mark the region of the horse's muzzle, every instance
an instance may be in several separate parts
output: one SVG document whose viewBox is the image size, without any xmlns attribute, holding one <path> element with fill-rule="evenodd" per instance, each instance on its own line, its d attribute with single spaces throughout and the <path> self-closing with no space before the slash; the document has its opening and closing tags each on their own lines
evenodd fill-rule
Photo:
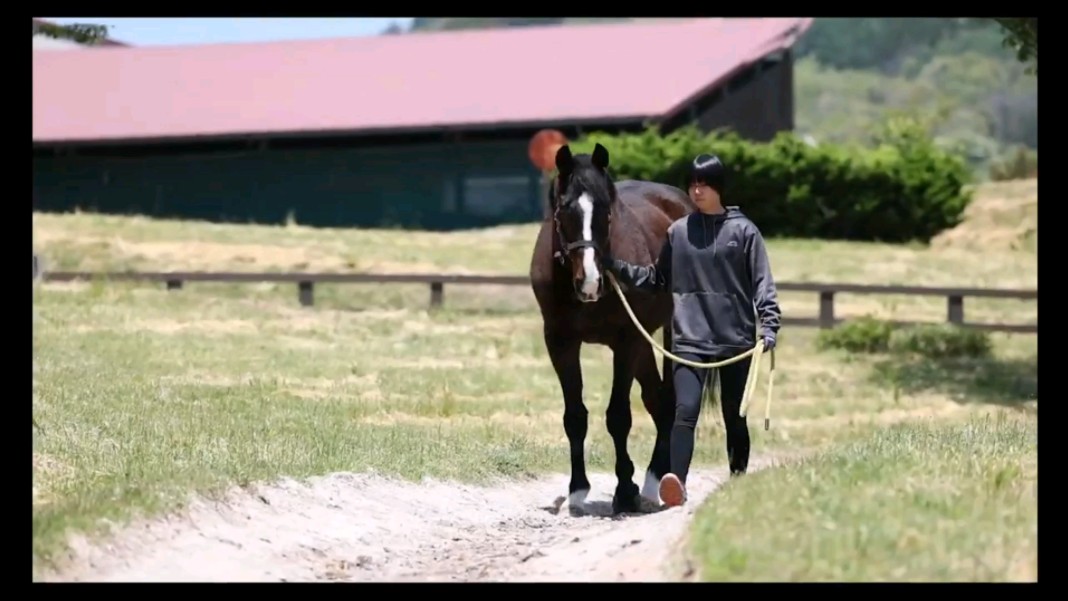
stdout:
<svg viewBox="0 0 1068 601">
<path fill-rule="evenodd" d="M 586 277 L 584 278 L 576 278 L 573 280 L 575 293 L 578 299 L 582 302 L 595 302 L 599 300 L 603 293 L 604 286 L 602 277 L 598 277 L 592 278 Z"/>
</svg>

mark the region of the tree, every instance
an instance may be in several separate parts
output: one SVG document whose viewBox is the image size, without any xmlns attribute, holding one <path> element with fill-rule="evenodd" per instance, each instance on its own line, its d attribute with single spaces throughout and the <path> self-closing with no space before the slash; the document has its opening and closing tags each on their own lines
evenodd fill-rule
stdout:
<svg viewBox="0 0 1068 601">
<path fill-rule="evenodd" d="M 1037 62 L 1037 18 L 993 18 L 993 20 L 1000 24 L 1006 33 L 1002 44 L 1006 47 L 1013 49 L 1021 62 L 1034 61 L 1029 67 L 1028 72 L 1037 76 L 1038 67 Z"/>
<path fill-rule="evenodd" d="M 57 39 L 66 39 L 88 45 L 94 45 L 107 38 L 108 29 L 106 25 L 85 24 L 79 23 L 67 25 L 61 25 L 33 20 L 33 35 L 40 34 Z"/>
</svg>

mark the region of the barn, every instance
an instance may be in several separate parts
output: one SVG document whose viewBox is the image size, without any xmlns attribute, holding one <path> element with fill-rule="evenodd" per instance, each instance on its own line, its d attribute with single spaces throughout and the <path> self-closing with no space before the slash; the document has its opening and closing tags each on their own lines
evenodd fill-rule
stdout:
<svg viewBox="0 0 1068 601">
<path fill-rule="evenodd" d="M 527 158 L 530 138 L 542 128 L 557 129 L 572 139 L 583 132 L 636 130 L 653 121 L 667 131 L 695 121 L 704 129 L 728 126 L 750 139 L 764 140 L 793 127 L 792 45 L 811 23 L 811 18 L 738 19 L 734 18 L 423 33 L 343 39 L 162 47 L 100 47 L 87 52 L 33 52 L 34 208 L 40 211 L 86 210 L 217 221 L 280 223 L 291 217 L 304 225 L 338 227 L 397 226 L 442 230 L 532 221 L 543 216 L 542 175 Z"/>
</svg>

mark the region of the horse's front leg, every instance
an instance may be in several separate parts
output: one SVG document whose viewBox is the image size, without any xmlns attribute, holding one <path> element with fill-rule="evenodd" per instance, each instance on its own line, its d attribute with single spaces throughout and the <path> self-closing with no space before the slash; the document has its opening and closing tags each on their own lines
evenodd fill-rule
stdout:
<svg viewBox="0 0 1068 601">
<path fill-rule="evenodd" d="M 628 439 L 632 424 L 632 414 L 630 402 L 630 394 L 634 377 L 634 345 L 620 344 L 613 348 L 613 382 L 606 414 L 606 426 L 613 441 L 615 452 L 615 472 L 617 479 L 617 485 L 613 499 L 613 512 L 617 514 L 625 512 L 636 512 L 640 509 L 639 488 L 633 481 L 635 468 L 628 451 Z"/>
<path fill-rule="evenodd" d="M 670 469 L 670 436 L 675 410 L 671 363 L 665 358 L 664 371 L 666 377 L 662 378 L 657 368 L 656 359 L 652 347 L 641 340 L 636 349 L 635 374 L 641 389 L 641 397 L 646 410 L 653 420 L 656 430 L 656 436 L 652 455 L 644 479 L 641 495 L 654 504 L 660 504 L 659 491 L 660 480 Z M 664 336 L 666 348 L 670 348 L 669 334 Z"/>
<path fill-rule="evenodd" d="M 570 448 L 571 476 L 569 487 L 569 504 L 575 508 L 583 503 L 590 490 L 590 485 L 586 472 L 584 453 L 584 444 L 588 428 L 588 413 L 582 398 L 583 384 L 580 360 L 581 342 L 577 339 L 559 335 L 546 330 L 545 341 L 551 362 L 559 380 L 564 400 L 564 409 L 563 424 Z"/>
</svg>

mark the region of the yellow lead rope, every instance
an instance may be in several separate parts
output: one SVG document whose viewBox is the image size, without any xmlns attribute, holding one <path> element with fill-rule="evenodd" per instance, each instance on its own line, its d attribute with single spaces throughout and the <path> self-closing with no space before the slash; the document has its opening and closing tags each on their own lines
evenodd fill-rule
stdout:
<svg viewBox="0 0 1068 601">
<path fill-rule="evenodd" d="M 665 349 L 643 328 L 635 315 L 613 273 L 608 271 L 609 280 L 619 296 L 623 305 L 635 326 L 645 338 L 658 352 L 676 362 L 698 368 L 706 368 L 713 369 L 738 362 L 747 357 L 753 356 L 750 366 L 739 412 L 740 417 L 746 417 L 752 392 L 755 388 L 764 346 L 763 339 L 758 336 L 756 344 L 753 348 L 737 356 L 719 362 L 701 363 L 692 361 L 676 356 Z M 770 409 L 774 382 L 775 360 L 775 349 L 770 350 L 771 359 L 769 367 L 768 386 L 764 425 L 765 430 L 770 429 Z M 663 377 L 671 377 L 670 374 L 663 374 Z"/>
</svg>

